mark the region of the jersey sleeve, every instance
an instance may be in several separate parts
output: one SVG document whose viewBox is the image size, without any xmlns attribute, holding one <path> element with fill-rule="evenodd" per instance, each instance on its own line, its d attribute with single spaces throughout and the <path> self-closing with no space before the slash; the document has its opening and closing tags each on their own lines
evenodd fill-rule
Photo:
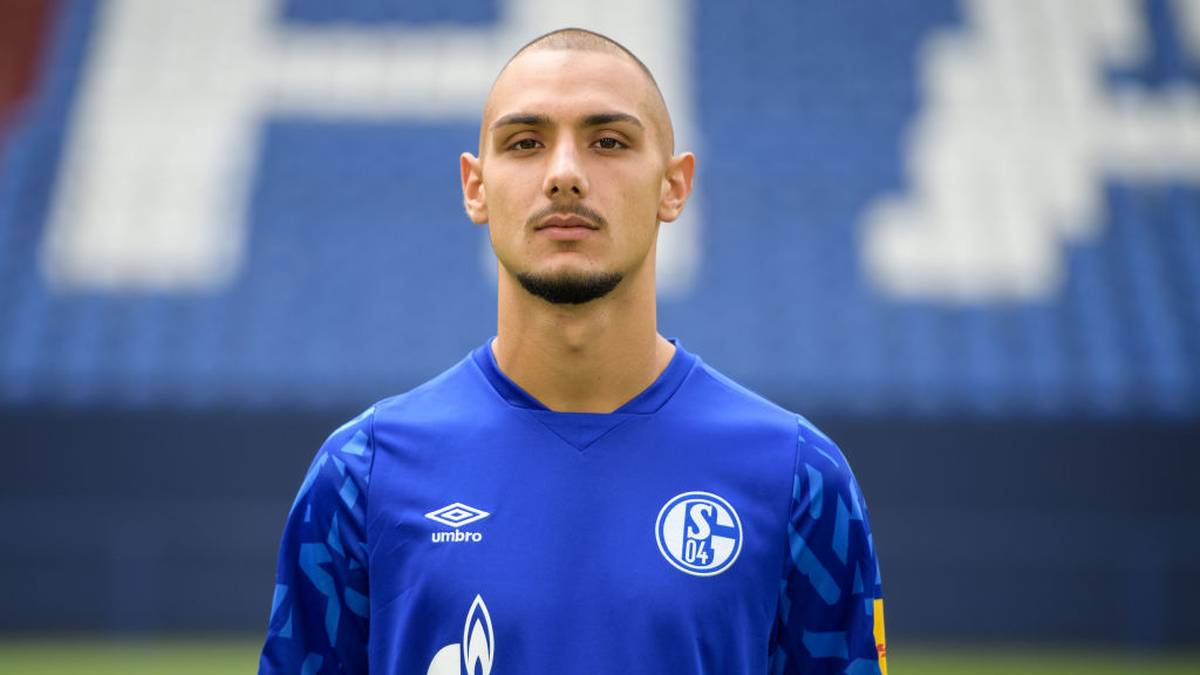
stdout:
<svg viewBox="0 0 1200 675">
<path fill-rule="evenodd" d="M 830 439 L 801 417 L 787 532 L 788 551 L 770 649 L 770 675 L 816 675 L 821 674 L 886 675 L 881 578 L 864 498 L 844 456 Z"/>
<path fill-rule="evenodd" d="M 317 675 L 327 673 L 367 674 L 367 641 L 369 630 L 368 573 L 365 520 L 368 481 L 373 455 L 371 427 L 374 412 L 371 408 L 335 431 L 320 448 L 305 476 L 289 512 L 281 542 L 272 607 L 259 668 L 260 675 L 286 674 Z"/>
</svg>

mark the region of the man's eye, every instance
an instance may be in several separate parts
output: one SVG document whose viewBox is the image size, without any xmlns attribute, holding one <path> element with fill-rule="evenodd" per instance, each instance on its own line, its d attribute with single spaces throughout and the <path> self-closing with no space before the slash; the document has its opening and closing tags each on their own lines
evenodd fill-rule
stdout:
<svg viewBox="0 0 1200 675">
<path fill-rule="evenodd" d="M 529 150 L 534 149 L 538 146 L 538 142 L 530 137 L 517 141 L 508 147 L 511 149 L 518 150 Z"/>
<path fill-rule="evenodd" d="M 624 143 L 612 137 L 604 137 L 595 142 L 601 149 L 612 150 L 626 147 Z"/>
</svg>

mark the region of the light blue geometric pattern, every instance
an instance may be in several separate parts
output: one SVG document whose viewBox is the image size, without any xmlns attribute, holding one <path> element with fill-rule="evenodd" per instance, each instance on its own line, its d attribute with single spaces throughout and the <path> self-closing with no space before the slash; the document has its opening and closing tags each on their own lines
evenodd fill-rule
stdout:
<svg viewBox="0 0 1200 675">
<path fill-rule="evenodd" d="M 345 557 L 345 553 L 342 547 L 338 524 L 338 518 L 337 513 L 334 513 L 328 535 L 326 541 L 329 548 L 337 552 L 339 556 Z"/>
<path fill-rule="evenodd" d="M 825 450 L 818 445 L 814 444 L 815 445 L 810 446 L 819 454 L 831 463 L 834 467 L 838 467 L 839 463 L 837 459 L 831 455 Z"/>
<path fill-rule="evenodd" d="M 301 671 L 301 675 L 316 675 L 319 671 L 323 663 L 324 659 L 321 655 L 314 653 L 310 653 L 306 657 L 302 665 Z"/>
<path fill-rule="evenodd" d="M 855 660 L 849 665 L 845 671 L 845 675 L 880 675 L 880 669 L 877 661 L 860 658 Z"/>
<path fill-rule="evenodd" d="M 848 507 L 840 495 L 837 502 L 837 511 L 835 529 L 832 542 L 833 551 L 844 565 L 847 559 L 850 521 L 863 521 L 861 506 L 857 499 L 851 498 L 852 507 Z M 853 482 L 850 487 L 853 494 L 854 490 Z"/>
<path fill-rule="evenodd" d="M 841 590 L 832 576 L 818 560 L 803 538 L 789 523 L 789 533 L 791 557 L 796 568 L 800 573 L 807 577 L 814 588 L 823 600 L 830 605 L 837 603 L 841 596 Z"/>
<path fill-rule="evenodd" d="M 856 482 L 851 481 L 848 486 L 851 498 L 850 503 L 852 516 L 852 520 L 862 521 L 863 517 L 862 505 L 863 501 Z"/>
<path fill-rule="evenodd" d="M 337 597 L 334 581 L 330 574 L 321 568 L 321 564 L 332 560 L 324 544 L 316 543 L 305 543 L 300 545 L 299 558 L 299 563 L 302 570 L 319 592 L 327 598 L 325 618 L 325 625 L 330 644 L 336 644 L 337 629 L 340 617 L 340 601 Z"/>
<path fill-rule="evenodd" d="M 809 484 L 808 499 L 809 500 L 808 507 L 810 517 L 815 520 L 820 519 L 822 514 L 823 500 L 823 478 L 819 471 L 818 471 L 806 462 L 805 466 Z"/>
<path fill-rule="evenodd" d="M 840 561 L 845 565 L 848 545 L 850 513 L 843 500 L 839 494 L 837 501 L 837 509 L 835 525 L 832 542 L 832 548 Z"/>
<path fill-rule="evenodd" d="M 360 457 L 364 455 L 367 449 L 368 440 L 367 436 L 360 428 L 347 443 L 342 446 L 340 452 Z M 369 412 L 374 410 L 372 407 Z"/>
<path fill-rule="evenodd" d="M 344 595 L 345 595 L 346 605 L 352 612 L 361 617 L 367 617 L 369 610 L 369 599 L 364 595 L 359 593 L 352 588 L 346 587 Z"/>
<path fill-rule="evenodd" d="M 276 584 L 273 596 L 271 612 L 269 622 L 273 623 L 277 612 L 283 600 L 287 594 L 288 588 L 286 585 L 280 584 Z"/>
<path fill-rule="evenodd" d="M 359 495 L 358 489 L 354 482 L 352 477 L 347 477 L 339 492 L 341 498 L 348 508 L 353 509 Z"/>
</svg>

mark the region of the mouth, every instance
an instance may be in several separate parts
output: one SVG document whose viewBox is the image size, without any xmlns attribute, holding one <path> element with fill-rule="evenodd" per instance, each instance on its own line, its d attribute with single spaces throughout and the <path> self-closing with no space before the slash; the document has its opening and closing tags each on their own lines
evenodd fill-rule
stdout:
<svg viewBox="0 0 1200 675">
<path fill-rule="evenodd" d="M 579 216 L 573 215 L 552 215 L 541 222 L 535 229 L 538 231 L 549 229 L 566 230 L 575 229 L 598 230 L 598 226 Z"/>
</svg>

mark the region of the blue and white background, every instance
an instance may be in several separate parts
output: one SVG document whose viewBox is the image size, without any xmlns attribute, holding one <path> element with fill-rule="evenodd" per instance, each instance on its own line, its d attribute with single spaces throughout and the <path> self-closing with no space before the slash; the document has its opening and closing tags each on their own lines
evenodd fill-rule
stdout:
<svg viewBox="0 0 1200 675">
<path fill-rule="evenodd" d="M 660 328 L 737 380 L 827 425 L 856 464 L 875 517 L 895 635 L 1099 639 L 1151 644 L 1195 641 L 1197 594 L 1178 582 L 1200 570 L 1200 550 L 1179 533 L 1200 531 L 1200 505 L 1191 494 L 1200 417 L 1200 0 L 643 1 L 462 0 L 448 4 L 387 0 L 76 0 L 52 3 L 29 89 L 0 133 L 0 428 L 14 435 L 18 469 L 0 481 L 0 510 L 43 546 L 0 554 L 8 566 L 62 587 L 44 563 L 74 554 L 43 530 L 78 524 L 55 507 L 108 504 L 111 517 L 91 516 L 101 563 L 62 571 L 99 595 L 66 623 L 49 609 L 56 596 L 9 584 L 18 601 L 0 609 L 0 626 L 257 626 L 283 506 L 324 432 L 372 400 L 406 389 L 441 371 L 495 331 L 494 269 L 484 233 L 463 216 L 456 155 L 475 148 L 481 104 L 495 72 L 518 45 L 563 24 L 599 29 L 628 45 L 657 73 L 676 121 L 682 147 L 699 155 L 697 194 L 684 220 L 662 227 Z M 136 500 L 160 504 L 180 496 L 178 519 L 207 522 L 183 542 L 169 523 L 143 521 Z M 187 578 L 200 608 L 185 614 L 150 596 Z M 220 559 L 212 566 L 196 565 L 196 548 Z M 196 542 L 225 538 L 225 555 Z"/>
<path fill-rule="evenodd" d="M 538 31 L 572 22 L 609 31 L 641 52 L 663 80 L 686 146 L 700 155 L 697 198 L 687 220 L 664 227 L 661 326 L 717 365 L 766 393 L 802 402 L 809 411 L 1193 416 L 1200 406 L 1200 38 L 1200 3 L 1167 1 L 838 3 L 617 2 L 575 11 L 539 0 L 452 3 L 255 1 L 188 3 L 117 0 L 64 4 L 34 93 L 6 139 L 0 171 L 0 396 L 4 401 L 126 405 L 319 404 L 371 398 L 418 383 L 494 331 L 494 298 L 484 232 L 464 219 L 457 183 L 457 153 L 475 149 L 480 102 L 505 55 Z"/>
</svg>

